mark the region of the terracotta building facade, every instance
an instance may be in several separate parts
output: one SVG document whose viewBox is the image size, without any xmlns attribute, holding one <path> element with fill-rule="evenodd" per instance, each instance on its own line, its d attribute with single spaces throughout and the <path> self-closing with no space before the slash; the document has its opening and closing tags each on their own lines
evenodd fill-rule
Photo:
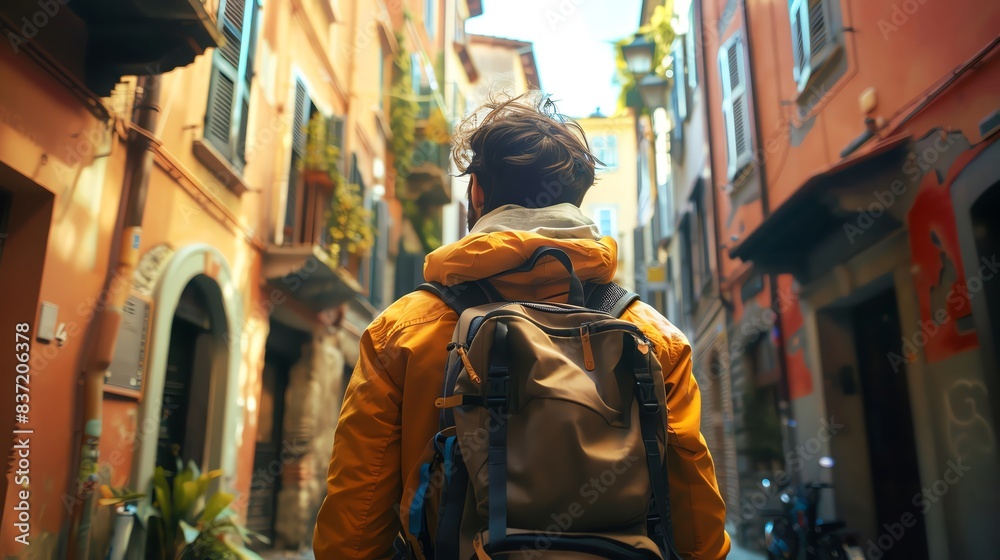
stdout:
<svg viewBox="0 0 1000 560">
<path fill-rule="evenodd" d="M 997 202 L 1000 190 L 998 92 L 1000 8 L 981 3 L 797 0 L 776 4 L 707 0 L 675 3 L 671 153 L 677 233 L 664 241 L 669 273 L 678 288 L 670 315 L 692 339 L 703 396 L 703 431 L 716 460 L 732 536 L 742 547 L 761 549 L 766 511 L 780 505 L 777 490 L 787 484 L 830 483 L 820 505 L 823 518 L 844 520 L 871 558 L 991 558 L 1000 542 L 991 521 L 998 516 L 998 353 Z M 903 534 L 892 532 L 902 519 L 907 521 Z"/>
<path fill-rule="evenodd" d="M 467 19 L 482 12 L 481 3 L 449 0 L 260 2 L 251 0 L 114 4 L 81 2 L 13 2 L 0 9 L 0 25 L 7 40 L 0 54 L 0 278 L 1 325 L 12 333 L 24 324 L 27 349 L 23 362 L 9 352 L 2 361 L 7 370 L 30 368 L 30 415 L 20 416 L 13 383 L 3 385 L 0 415 L 5 430 L 30 429 L 30 478 L 9 471 L 0 488 L 4 503 L 0 549 L 15 558 L 104 557 L 115 521 L 113 509 L 87 501 L 101 485 L 147 493 L 155 469 L 192 461 L 203 471 L 222 469 L 218 487 L 238 496 L 232 506 L 244 524 L 268 537 L 275 548 L 297 550 L 310 545 L 312 521 L 325 493 L 325 476 L 340 404 L 365 326 L 405 285 L 396 286 L 403 233 L 425 214 L 407 214 L 404 201 L 423 197 L 423 174 L 444 181 L 448 159 L 401 177 L 393 167 L 391 107 L 400 51 L 418 60 L 424 79 L 405 76 L 406 97 L 417 103 L 421 87 L 441 88 L 433 63 Z M 371 248 L 357 249 L 331 241 L 331 214 L 348 184 L 372 223 Z M 29 503 L 29 540 L 8 516 L 22 500 Z M 144 558 L 145 532 L 135 525 L 129 557 Z M 426 200 L 426 211 L 439 216 L 445 200 Z M 16 456 L 18 440 L 5 439 L 4 454 Z M 426 116 L 405 125 L 426 129 Z M 434 140 L 447 155 L 447 137 Z"/>
</svg>

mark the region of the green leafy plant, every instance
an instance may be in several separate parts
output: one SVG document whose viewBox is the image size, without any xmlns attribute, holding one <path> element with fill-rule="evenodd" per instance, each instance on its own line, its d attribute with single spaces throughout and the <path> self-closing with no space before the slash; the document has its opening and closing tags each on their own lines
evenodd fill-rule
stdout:
<svg viewBox="0 0 1000 560">
<path fill-rule="evenodd" d="M 327 120 L 321 113 L 317 112 L 312 115 L 305 128 L 306 138 L 305 152 L 301 163 L 304 170 L 326 172 L 330 177 L 334 181 L 340 173 L 339 166 L 340 150 L 336 144 L 336 140 L 328 129 Z"/>
<path fill-rule="evenodd" d="M 672 23 L 673 13 L 673 0 L 668 0 L 664 3 L 655 7 L 648 24 L 640 27 L 639 33 L 654 44 L 653 73 L 662 77 L 666 77 L 666 73 L 672 63 L 668 57 L 671 51 L 672 44 L 676 36 Z M 634 76 L 628 69 L 621 48 L 632 41 L 632 37 L 627 37 L 615 43 L 615 54 L 618 79 L 622 87 L 619 94 L 618 105 L 620 110 L 629 105 L 628 101 L 630 94 L 636 95 L 637 78 L 641 80 L 642 76 Z"/>
<path fill-rule="evenodd" d="M 339 183 L 335 190 L 328 218 L 328 226 L 330 234 L 330 244 L 329 251 L 333 257 L 338 258 L 342 250 L 352 253 L 362 254 L 368 251 L 373 244 L 374 238 L 372 223 L 372 213 L 364 208 L 359 186 L 345 181 Z"/>
<path fill-rule="evenodd" d="M 416 143 L 416 118 L 420 108 L 415 100 L 410 79 L 412 67 L 410 55 L 404 44 L 405 37 L 397 31 L 396 36 L 398 47 L 393 63 L 393 74 L 390 93 L 389 124 L 392 135 L 389 147 L 392 155 L 397 181 L 406 177 L 411 169 L 413 149 Z"/>
<path fill-rule="evenodd" d="M 245 547 L 255 537 L 267 543 L 263 537 L 250 531 L 241 525 L 235 512 L 230 507 L 235 495 L 223 492 L 207 495 L 211 481 L 222 475 L 222 471 L 217 469 L 203 474 L 193 462 L 189 462 L 187 467 L 168 482 L 167 474 L 162 467 L 157 467 L 153 479 L 154 500 L 153 507 L 146 520 L 150 530 L 151 544 L 155 546 L 161 560 L 201 560 L 208 559 L 231 560 L 263 560 Z"/>
<path fill-rule="evenodd" d="M 123 488 L 114 488 L 106 484 L 100 486 L 101 496 L 98 500 L 98 504 L 102 506 L 115 506 L 137 501 L 146 497 L 146 494 L 137 492 Z"/>
</svg>

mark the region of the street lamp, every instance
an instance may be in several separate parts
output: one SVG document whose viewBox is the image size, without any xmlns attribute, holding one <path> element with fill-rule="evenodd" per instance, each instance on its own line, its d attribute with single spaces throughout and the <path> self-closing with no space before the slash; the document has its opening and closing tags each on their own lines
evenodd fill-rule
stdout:
<svg viewBox="0 0 1000 560">
<path fill-rule="evenodd" d="M 621 50 L 626 63 L 627 68 L 630 73 L 636 76 L 648 74 L 653 71 L 653 59 L 655 51 L 655 44 L 642 34 L 637 34 L 629 44 L 621 46 Z"/>
<path fill-rule="evenodd" d="M 637 82 L 637 88 L 643 104 L 651 110 L 660 107 L 667 107 L 669 103 L 668 98 L 670 87 L 668 80 L 656 74 L 654 70 L 655 44 L 643 34 L 636 34 L 630 43 L 620 46 L 628 70 L 635 78 Z"/>
<path fill-rule="evenodd" d="M 668 97 L 670 90 L 670 85 L 667 79 L 659 76 L 654 73 L 650 73 L 641 79 L 638 83 L 638 88 L 643 104 L 651 110 L 660 107 L 667 107 L 669 103 Z"/>
</svg>

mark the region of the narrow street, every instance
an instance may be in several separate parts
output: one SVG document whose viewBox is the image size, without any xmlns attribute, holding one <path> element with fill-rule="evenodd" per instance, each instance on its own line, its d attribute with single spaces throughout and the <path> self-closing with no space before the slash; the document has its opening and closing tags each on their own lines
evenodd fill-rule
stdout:
<svg viewBox="0 0 1000 560">
<path fill-rule="evenodd" d="M 394 536 L 436 558 L 540 538 L 520 555 L 535 557 L 564 541 L 593 550 L 595 536 L 666 550 L 656 512 L 672 508 L 675 544 L 686 557 L 719 559 L 996 560 L 1000 544 L 1000 103 L 1000 3 L 971 0 L 792 0 L 774 3 L 722 0 L 6 0 L 0 14 L 0 326 L 13 349 L 0 353 L 0 426 L 10 469 L 0 480 L 0 558 L 98 560 L 241 558 L 339 560 L 346 550 L 384 558 Z M 527 312 L 538 339 L 491 327 L 474 343 L 487 315 L 454 324 L 455 301 L 494 305 L 510 301 L 587 306 L 631 321 L 614 344 L 598 340 L 607 314 L 553 327 Z M 522 413 L 532 400 L 574 404 L 603 418 L 551 412 L 526 430 L 458 429 L 455 410 Z M 674 466 L 665 478 L 639 460 L 643 483 L 601 484 L 611 446 L 623 458 L 633 451 Z M 462 437 L 487 434 L 482 463 Z M 649 372 L 662 371 L 665 391 L 654 392 Z M 518 515 L 526 497 L 549 506 Z M 455 296 L 473 285 L 486 299 Z"/>
</svg>

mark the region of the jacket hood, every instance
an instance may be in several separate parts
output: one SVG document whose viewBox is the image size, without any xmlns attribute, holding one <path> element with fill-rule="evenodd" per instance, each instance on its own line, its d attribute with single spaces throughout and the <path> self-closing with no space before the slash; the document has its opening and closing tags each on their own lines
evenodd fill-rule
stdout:
<svg viewBox="0 0 1000 560">
<path fill-rule="evenodd" d="M 482 217 L 469 235 L 458 241 L 435 250 L 426 257 L 424 271 L 425 280 L 450 285 L 487 278 L 524 264 L 537 248 L 548 246 L 561 248 L 571 258 L 576 273 L 582 281 L 609 282 L 614 278 L 617 266 L 617 245 L 612 237 L 599 237 L 599 231 L 592 221 L 575 206 L 566 203 L 545 208 L 527 208 L 511 205 L 501 207 Z M 568 276 L 562 265 L 552 259 L 546 259 L 529 272 L 508 274 L 495 279 L 494 286 L 507 296 L 511 290 L 518 292 L 517 288 L 529 286 L 534 290 L 557 285 L 563 290 Z"/>
</svg>

